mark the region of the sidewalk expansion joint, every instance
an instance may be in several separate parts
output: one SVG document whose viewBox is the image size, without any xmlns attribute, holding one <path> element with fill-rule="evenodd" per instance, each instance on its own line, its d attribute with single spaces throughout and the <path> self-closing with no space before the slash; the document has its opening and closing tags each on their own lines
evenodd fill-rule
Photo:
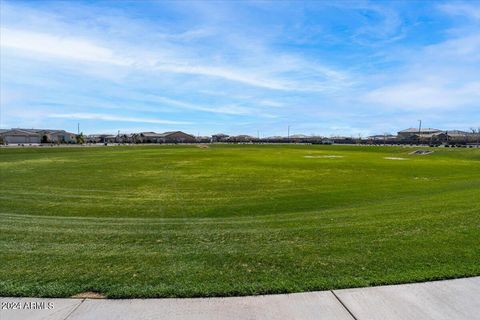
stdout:
<svg viewBox="0 0 480 320">
<path fill-rule="evenodd" d="M 359 320 L 347 307 L 343 302 L 336 294 L 333 290 L 330 290 L 330 291 L 343 307 L 350 315 L 354 320 Z"/>
<path fill-rule="evenodd" d="M 65 320 L 67 320 L 80 306 L 86 299 L 84 297 L 79 304 L 73 308 L 71 312 L 69 313 L 68 314 L 64 319 Z"/>
</svg>

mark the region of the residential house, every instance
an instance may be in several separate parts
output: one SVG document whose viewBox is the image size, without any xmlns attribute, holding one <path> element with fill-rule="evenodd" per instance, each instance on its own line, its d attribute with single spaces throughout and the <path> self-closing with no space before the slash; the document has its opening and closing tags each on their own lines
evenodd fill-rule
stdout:
<svg viewBox="0 0 480 320">
<path fill-rule="evenodd" d="M 236 136 L 230 136 L 227 141 L 229 142 L 242 143 L 247 143 L 252 142 L 257 140 L 257 138 L 247 135 L 240 135 Z"/>
<path fill-rule="evenodd" d="M 162 142 L 167 143 L 193 143 L 197 142 L 196 137 L 192 135 L 185 133 L 181 131 L 172 131 L 170 132 L 166 132 L 162 134 L 161 133 L 162 138 Z"/>
<path fill-rule="evenodd" d="M 398 139 L 401 140 L 413 140 L 426 139 L 430 139 L 434 134 L 442 132 L 442 130 L 431 128 L 409 128 L 398 132 Z"/>
<path fill-rule="evenodd" d="M 367 137 L 367 139 L 368 143 L 373 144 L 378 144 L 393 143 L 397 141 L 397 136 L 389 134 L 385 134 L 383 135 L 375 135 Z"/>
<path fill-rule="evenodd" d="M 150 132 L 143 132 L 139 134 L 140 141 L 143 143 L 193 143 L 197 142 L 195 136 L 185 133 L 181 131 L 173 131 L 169 132 L 160 133 Z"/>
<path fill-rule="evenodd" d="M 212 135 L 211 142 L 226 142 L 229 137 L 230 136 L 222 133 L 219 133 L 217 134 Z"/>
<path fill-rule="evenodd" d="M 4 130 L 3 132 L 0 132 L 1 140 L 6 144 L 38 144 L 41 142 L 41 138 L 38 132 L 34 132 L 28 129 L 12 129 L 8 130 Z"/>
<path fill-rule="evenodd" d="M 157 133 L 153 132 L 142 132 L 138 134 L 139 142 L 144 143 L 158 143 L 162 142 L 162 134 Z"/>
<path fill-rule="evenodd" d="M 37 131 L 41 138 L 41 142 L 44 143 L 76 143 L 76 135 L 73 133 L 68 132 L 64 130 L 39 130 Z"/>
<path fill-rule="evenodd" d="M 96 134 L 92 135 L 88 135 L 86 138 L 86 142 L 89 143 L 116 143 L 117 141 L 117 137 L 116 135 L 104 134 Z"/>
<path fill-rule="evenodd" d="M 196 138 L 196 142 L 201 143 L 210 143 L 211 141 L 211 137 L 207 136 L 197 136 Z"/>
<path fill-rule="evenodd" d="M 436 142 L 445 143 L 466 143 L 470 142 L 474 140 L 472 138 L 474 134 L 469 132 L 457 130 L 446 130 L 448 131 L 443 131 L 432 135 L 432 141 Z"/>
</svg>

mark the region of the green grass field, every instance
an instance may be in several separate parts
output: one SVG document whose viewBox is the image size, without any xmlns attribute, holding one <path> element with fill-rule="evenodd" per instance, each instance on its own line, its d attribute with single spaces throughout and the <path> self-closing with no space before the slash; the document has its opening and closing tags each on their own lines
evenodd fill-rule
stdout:
<svg viewBox="0 0 480 320">
<path fill-rule="evenodd" d="M 68 297 L 81 292 L 94 291 L 110 297 L 174 297 L 221 296 L 292 292 L 399 283 L 480 275 L 480 149 L 457 149 L 437 148 L 433 154 L 421 156 L 408 154 L 415 149 L 394 147 L 319 146 L 305 145 L 213 145 L 206 149 L 193 146 L 141 146 L 82 148 L 0 148 L 0 296 Z"/>
</svg>

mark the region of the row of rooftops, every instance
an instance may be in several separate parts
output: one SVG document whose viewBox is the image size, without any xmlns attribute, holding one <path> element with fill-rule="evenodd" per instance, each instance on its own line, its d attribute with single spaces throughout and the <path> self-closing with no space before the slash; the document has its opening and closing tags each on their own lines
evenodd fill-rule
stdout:
<svg viewBox="0 0 480 320">
<path fill-rule="evenodd" d="M 398 132 L 399 134 L 402 133 L 430 133 L 441 132 L 442 130 L 431 128 L 407 128 L 409 129 L 405 129 Z"/>
<path fill-rule="evenodd" d="M 386 134 L 369 136 L 365 139 L 379 140 L 384 139 L 395 139 L 398 137 L 412 137 L 417 136 L 425 138 L 446 135 L 452 137 L 460 137 L 472 135 L 476 133 L 458 130 L 443 130 L 432 128 L 409 128 L 404 130 L 399 131 L 397 135 Z M 28 136 L 51 135 L 61 134 L 74 136 L 75 134 L 64 130 L 50 129 L 35 129 L 14 128 L 10 129 L 0 129 L 0 135 L 24 135 Z M 88 135 L 87 138 L 115 138 L 120 136 L 123 137 L 140 137 L 157 139 L 166 138 L 175 134 L 181 134 L 194 138 L 194 136 L 185 133 L 181 131 L 168 131 L 163 133 L 149 132 L 143 132 L 117 135 L 107 134 L 96 134 Z M 259 138 L 248 135 L 241 135 L 231 136 L 222 133 L 212 134 L 212 137 L 197 137 L 195 138 L 211 139 L 215 141 L 244 140 L 255 140 Z M 290 139 L 294 140 L 324 138 L 321 136 L 310 136 L 302 134 L 294 134 L 287 137 L 283 136 L 275 136 L 264 138 L 266 140 L 279 140 Z M 329 138 L 343 139 L 341 138 L 349 139 L 350 137 L 335 136 Z"/>
<path fill-rule="evenodd" d="M 27 134 L 44 134 L 61 133 L 76 134 L 74 133 L 68 132 L 64 130 L 48 129 L 29 129 L 17 128 L 14 128 L 10 129 L 0 129 L 0 134 L 15 132 Z"/>
<path fill-rule="evenodd" d="M 445 135 L 451 137 L 461 137 L 473 135 L 476 133 L 458 130 L 443 130 L 431 128 L 410 128 L 398 132 L 398 137 L 411 137 L 416 136 L 424 138 L 431 138 Z"/>
<path fill-rule="evenodd" d="M 409 128 L 398 132 L 398 134 L 404 133 L 423 134 L 443 134 L 441 133 L 449 134 L 453 134 L 468 135 L 473 133 L 471 132 L 464 131 L 458 130 L 443 130 L 431 128 L 420 128 L 422 129 L 416 128 Z"/>
<path fill-rule="evenodd" d="M 4 135 L 7 134 L 14 134 L 29 135 L 33 136 L 42 135 L 61 134 L 66 135 L 75 135 L 74 133 L 68 132 L 64 130 L 50 129 L 34 129 L 16 128 L 13 128 L 9 129 L 0 129 L 0 134 Z"/>
<path fill-rule="evenodd" d="M 131 137 L 138 136 L 150 138 L 164 138 L 174 134 L 187 134 L 181 131 L 168 131 L 166 132 L 161 133 L 151 132 L 143 132 L 137 133 L 121 134 L 117 135 L 107 134 L 93 134 L 86 136 L 89 137 L 115 137 L 120 136 Z"/>
</svg>

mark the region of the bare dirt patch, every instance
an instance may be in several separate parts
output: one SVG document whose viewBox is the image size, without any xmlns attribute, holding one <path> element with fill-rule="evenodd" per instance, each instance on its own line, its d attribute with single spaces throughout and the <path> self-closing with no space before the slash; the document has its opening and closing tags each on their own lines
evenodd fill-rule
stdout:
<svg viewBox="0 0 480 320">
<path fill-rule="evenodd" d="M 87 291 L 85 292 L 79 293 L 75 295 L 74 295 L 70 298 L 88 299 L 105 299 L 106 297 L 106 296 L 100 293 L 91 291 Z"/>
<path fill-rule="evenodd" d="M 410 159 L 398 157 L 384 157 L 384 159 L 389 160 L 408 160 Z"/>
<path fill-rule="evenodd" d="M 342 158 L 345 156 L 333 155 L 321 155 L 315 156 L 311 155 L 307 155 L 303 157 L 306 158 Z"/>
<path fill-rule="evenodd" d="M 199 144 L 201 145 L 195 145 L 199 148 L 209 148 L 209 146 L 204 144 Z"/>
<path fill-rule="evenodd" d="M 427 155 L 433 153 L 433 151 L 429 150 L 416 150 L 408 154 L 413 155 Z"/>
<path fill-rule="evenodd" d="M 426 177 L 414 177 L 414 180 L 429 181 L 434 180 L 434 179 Z"/>
</svg>

